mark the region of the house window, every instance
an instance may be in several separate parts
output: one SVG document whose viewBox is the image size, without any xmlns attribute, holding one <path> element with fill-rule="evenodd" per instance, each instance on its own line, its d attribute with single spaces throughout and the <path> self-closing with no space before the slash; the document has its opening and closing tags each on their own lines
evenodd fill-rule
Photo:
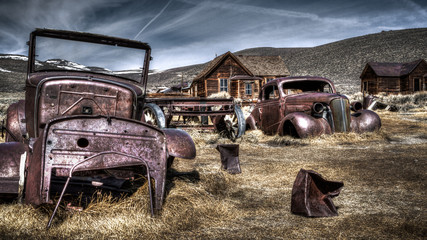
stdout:
<svg viewBox="0 0 427 240">
<path fill-rule="evenodd" d="M 223 91 L 228 92 L 228 79 L 220 79 L 220 92 L 221 92 Z"/>
<path fill-rule="evenodd" d="M 248 95 L 252 95 L 252 83 L 245 83 L 245 94 Z"/>
</svg>

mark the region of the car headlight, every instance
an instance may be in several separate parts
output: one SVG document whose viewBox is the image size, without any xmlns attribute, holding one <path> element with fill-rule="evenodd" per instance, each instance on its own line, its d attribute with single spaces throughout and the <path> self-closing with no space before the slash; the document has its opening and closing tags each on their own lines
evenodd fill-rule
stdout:
<svg viewBox="0 0 427 240">
<path fill-rule="evenodd" d="M 324 105 L 321 103 L 317 102 L 313 104 L 312 109 L 314 113 L 319 114 L 323 113 L 323 112 L 325 109 Z"/>
</svg>

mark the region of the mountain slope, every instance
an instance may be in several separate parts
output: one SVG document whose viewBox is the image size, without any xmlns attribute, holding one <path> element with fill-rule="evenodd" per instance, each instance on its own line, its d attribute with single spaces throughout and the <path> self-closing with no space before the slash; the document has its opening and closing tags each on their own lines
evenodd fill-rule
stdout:
<svg viewBox="0 0 427 240">
<path fill-rule="evenodd" d="M 239 55 L 280 55 L 284 60 L 292 76 L 301 75 L 312 75 L 325 77 L 334 81 L 339 91 L 346 93 L 351 93 L 359 91 L 360 85 L 360 81 L 359 77 L 366 63 L 371 61 L 382 62 L 408 62 L 422 58 L 427 59 L 427 28 L 420 29 L 410 29 L 394 31 L 385 31 L 378 33 L 343 40 L 311 48 L 271 48 L 267 47 L 247 49 L 233 53 Z M 151 84 L 162 85 L 173 85 L 179 83 L 181 79 L 176 75 L 184 73 L 184 82 L 189 80 L 206 64 L 201 64 L 174 69 L 170 69 L 160 73 L 150 75 Z"/>
</svg>

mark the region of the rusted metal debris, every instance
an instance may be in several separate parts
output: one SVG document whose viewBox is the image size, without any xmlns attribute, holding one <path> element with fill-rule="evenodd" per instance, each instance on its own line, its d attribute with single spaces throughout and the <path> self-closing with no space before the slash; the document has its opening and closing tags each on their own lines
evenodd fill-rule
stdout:
<svg viewBox="0 0 427 240">
<path fill-rule="evenodd" d="M 147 103 L 144 109 L 144 113 L 145 121 L 161 128 L 169 127 L 178 128 L 192 128 L 206 130 L 214 130 L 220 133 L 224 133 L 226 137 L 234 141 L 239 138 L 244 134 L 246 128 L 246 124 L 243 113 L 239 106 L 235 104 L 233 99 L 221 98 L 202 98 L 170 97 L 166 96 L 162 98 L 147 98 Z"/>
<path fill-rule="evenodd" d="M 296 178 L 292 189 L 291 208 L 292 213 L 309 217 L 324 217 L 337 216 L 338 214 L 336 207 L 333 203 L 332 198 L 338 196 L 341 190 L 344 185 L 343 182 L 329 181 L 325 180 L 320 174 L 314 171 L 301 169 Z"/>
<path fill-rule="evenodd" d="M 264 133 L 269 134 L 289 135 L 302 138 L 324 134 L 331 134 L 337 132 L 358 132 L 375 131 L 381 127 L 381 121 L 378 115 L 373 111 L 362 109 L 362 103 L 350 103 L 347 97 L 336 92 L 334 85 L 330 80 L 319 77 L 287 77 L 277 79 L 270 82 L 263 86 L 259 96 L 259 101 L 254 108 L 250 115 L 246 120 L 249 129 L 261 129 Z M 350 110 L 355 111 L 352 115 Z"/>
<path fill-rule="evenodd" d="M 363 97 L 363 108 L 369 110 L 383 109 L 389 111 L 395 112 L 399 110 L 398 109 L 396 106 L 390 104 L 384 103 L 377 101 L 378 97 L 372 95 L 368 95 Z"/>
<path fill-rule="evenodd" d="M 220 153 L 221 161 L 221 165 L 222 169 L 226 170 L 231 174 L 236 174 L 241 173 L 241 170 L 239 160 L 239 145 L 237 144 L 218 144 L 216 148 Z"/>
<path fill-rule="evenodd" d="M 196 155 L 195 143 L 185 131 L 174 129 L 161 129 L 144 122 L 145 88 L 147 80 L 151 48 L 147 44 L 136 41 L 86 33 L 45 29 L 38 29 L 30 34 L 27 78 L 25 99 L 11 105 L 7 111 L 6 127 L 2 125 L 1 130 L 6 132 L 6 143 L 0 144 L 0 194 L 25 199 L 25 203 L 36 205 L 47 203 L 52 204 L 51 194 L 58 185 L 56 181 L 62 181 L 59 190 L 61 194 L 48 224 L 49 228 L 66 190 L 75 188 L 73 184 L 77 174 L 85 184 L 102 189 L 110 189 L 111 185 L 104 184 L 107 178 L 114 178 L 116 182 L 113 187 L 120 190 L 122 181 L 143 174 L 147 177 L 152 215 L 162 208 L 165 192 L 165 183 L 168 164 L 175 157 L 191 159 Z M 117 46 L 138 52 L 144 61 L 139 79 L 126 78 L 114 72 L 103 70 L 99 73 L 99 68 L 80 68 L 72 70 L 60 68 L 38 70 L 41 60 L 36 65 L 36 58 L 41 50 L 35 46 L 36 39 L 68 40 L 110 46 L 117 50 Z M 154 187 L 150 186 L 153 179 Z"/>
</svg>

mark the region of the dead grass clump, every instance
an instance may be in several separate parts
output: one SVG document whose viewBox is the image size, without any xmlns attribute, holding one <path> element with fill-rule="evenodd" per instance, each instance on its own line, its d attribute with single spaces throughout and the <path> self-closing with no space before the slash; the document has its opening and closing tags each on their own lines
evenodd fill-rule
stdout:
<svg viewBox="0 0 427 240">
<path fill-rule="evenodd" d="M 387 135 L 384 131 L 380 130 L 379 131 L 359 133 L 352 132 L 344 133 L 325 134 L 318 137 L 312 138 L 307 138 L 307 142 L 311 144 L 316 144 L 337 145 L 341 145 L 345 144 L 346 145 L 353 144 L 370 142 L 377 141 L 384 141 L 388 139 Z"/>
<path fill-rule="evenodd" d="M 234 143 L 223 134 L 217 132 L 211 131 L 202 131 L 194 129 L 189 129 L 187 130 L 186 130 L 192 138 L 197 148 L 203 148 L 207 146 L 208 145 L 225 144 L 229 144 Z"/>
<path fill-rule="evenodd" d="M 306 145 L 306 143 L 307 139 L 299 139 L 289 136 L 282 136 L 277 135 L 270 137 L 270 139 L 266 141 L 268 145 L 277 147 L 288 146 L 299 146 Z"/>
<path fill-rule="evenodd" d="M 191 184 L 180 181 L 176 182 L 174 187 L 168 195 L 161 216 L 162 222 L 167 225 L 164 230 L 170 233 L 176 231 L 192 231 L 198 228 L 201 229 L 219 226 L 223 220 L 231 219 L 234 214 L 233 206 L 230 202 L 224 201 L 222 197 L 220 197 L 221 193 L 225 191 L 221 186 L 216 185 L 215 180 L 221 181 L 225 181 L 224 176 L 216 175 L 202 177 L 200 184 Z"/>
<path fill-rule="evenodd" d="M 246 144 L 244 143 L 256 144 L 263 140 L 264 139 L 266 135 L 260 130 L 249 130 L 251 131 L 246 131 L 244 135 L 243 135 L 239 141 L 239 139 L 235 142 L 239 143 Z"/>
<path fill-rule="evenodd" d="M 402 95 L 403 94 L 393 95 L 392 94 L 388 95 L 384 93 L 380 93 L 378 96 L 378 101 L 387 104 L 395 105 L 398 109 L 400 111 L 408 111 L 417 108 L 422 108 L 426 109 L 427 103 L 427 92 L 423 91 L 424 92 L 418 92 L 414 94 L 408 94 Z"/>
<path fill-rule="evenodd" d="M 228 182 L 225 177 L 224 173 L 221 171 L 213 173 L 207 174 L 205 174 L 202 178 L 202 180 L 204 184 L 204 188 L 207 192 L 207 193 L 211 194 L 215 196 L 220 196 L 225 194 L 227 190 L 228 186 Z"/>
</svg>

